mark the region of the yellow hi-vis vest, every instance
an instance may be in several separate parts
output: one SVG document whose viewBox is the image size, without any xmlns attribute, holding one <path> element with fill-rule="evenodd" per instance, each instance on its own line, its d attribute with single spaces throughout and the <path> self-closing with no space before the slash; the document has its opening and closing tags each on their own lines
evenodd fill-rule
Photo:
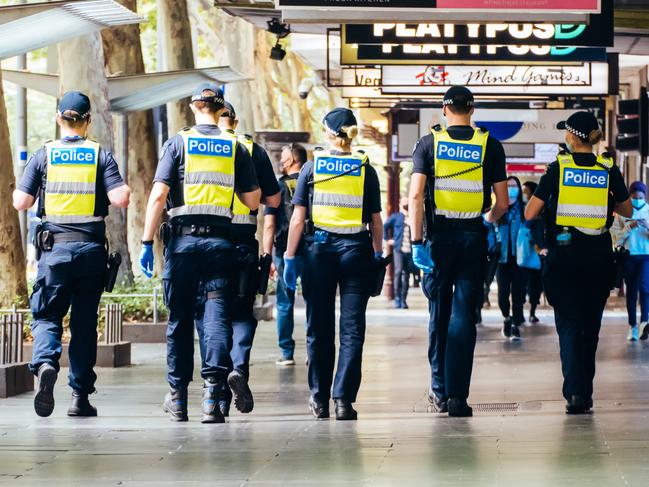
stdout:
<svg viewBox="0 0 649 487">
<path fill-rule="evenodd" d="M 588 167 L 576 165 L 572 154 L 559 154 L 557 158 L 560 168 L 560 177 L 556 224 L 560 226 L 573 227 L 580 229 L 585 229 L 585 233 L 593 233 L 592 230 L 600 230 L 605 228 L 608 215 L 609 187 L 609 172 L 614 163 L 612 159 L 600 156 L 596 159 L 599 165 Z"/>
<path fill-rule="evenodd" d="M 203 134 L 193 128 L 189 128 L 180 131 L 184 144 L 184 159 L 185 163 L 183 187 L 184 205 L 168 210 L 171 218 L 187 215 L 205 215 L 232 218 L 232 207 L 234 194 L 236 139 L 223 134 L 216 136 Z"/>
<path fill-rule="evenodd" d="M 354 234 L 362 232 L 366 227 L 362 220 L 363 214 L 364 184 L 365 180 L 367 157 L 363 154 L 357 153 L 353 155 L 334 155 L 327 151 L 314 153 L 314 183 L 312 213 L 312 218 L 314 226 L 319 229 L 340 234 Z"/>
<path fill-rule="evenodd" d="M 90 140 L 86 140 L 81 143 L 67 143 L 57 140 L 46 144 L 47 160 L 47 171 L 44 203 L 45 213 L 43 220 L 55 223 L 85 223 L 102 221 L 104 217 L 95 215 L 97 166 L 99 155 L 99 144 Z"/>
<path fill-rule="evenodd" d="M 245 205 L 241 201 L 235 193 L 233 205 L 233 216 L 232 223 L 237 224 L 257 225 L 257 215 L 252 213 L 252 211 Z M 254 143 L 252 138 L 246 136 L 238 137 L 239 142 L 247 149 L 252 158 Z M 236 140 L 236 135 L 227 133 L 233 136 Z"/>
<path fill-rule="evenodd" d="M 483 165 L 488 137 L 488 132 L 481 129 L 476 129 L 472 138 L 466 141 L 453 139 L 448 133 L 446 128 L 433 128 L 434 142 L 434 184 L 435 214 L 455 219 L 467 219 L 479 217 L 482 212 L 484 201 Z"/>
</svg>

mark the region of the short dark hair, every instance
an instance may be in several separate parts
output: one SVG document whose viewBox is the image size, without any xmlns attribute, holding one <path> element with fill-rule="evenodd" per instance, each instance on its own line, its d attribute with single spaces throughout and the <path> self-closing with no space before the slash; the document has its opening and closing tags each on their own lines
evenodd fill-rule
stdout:
<svg viewBox="0 0 649 487">
<path fill-rule="evenodd" d="M 465 115 L 469 114 L 474 107 L 472 106 L 474 105 L 459 105 L 449 104 L 445 106 L 452 112 L 450 113 L 452 113 L 456 115 Z"/>
<path fill-rule="evenodd" d="M 197 100 L 192 102 L 196 109 L 203 112 L 216 113 L 220 110 L 224 108 L 224 106 L 220 104 L 216 103 L 212 101 L 202 100 Z M 202 95 L 208 97 L 217 96 L 212 90 L 203 90 Z"/>
<path fill-rule="evenodd" d="M 64 126 L 75 129 L 83 126 L 89 121 L 90 117 L 89 113 L 84 116 L 73 110 L 67 110 L 59 114 L 60 116 L 61 122 Z"/>
<path fill-rule="evenodd" d="M 306 148 L 302 145 L 297 143 L 292 143 L 283 147 L 283 150 L 290 150 L 295 161 L 302 165 L 306 162 L 308 157 Z"/>
</svg>

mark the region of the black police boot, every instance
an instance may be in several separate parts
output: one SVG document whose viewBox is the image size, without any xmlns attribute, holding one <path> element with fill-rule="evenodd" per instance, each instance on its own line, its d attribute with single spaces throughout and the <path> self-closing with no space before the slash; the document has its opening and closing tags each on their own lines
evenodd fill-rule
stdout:
<svg viewBox="0 0 649 487">
<path fill-rule="evenodd" d="M 71 403 L 68 409 L 67 414 L 68 416 L 77 417 L 93 417 L 97 416 L 97 409 L 89 403 L 88 395 L 77 391 L 73 391 L 72 396 Z"/>
<path fill-rule="evenodd" d="M 343 399 L 334 399 L 335 407 L 335 412 L 336 420 L 350 421 L 357 420 L 357 411 L 353 407 L 351 402 Z"/>
<path fill-rule="evenodd" d="M 53 393 L 54 386 L 56 382 L 58 373 L 54 367 L 48 364 L 42 364 L 38 370 L 38 389 L 34 399 L 34 408 L 37 415 L 43 417 L 47 417 L 51 415 L 53 411 L 55 403 Z"/>
<path fill-rule="evenodd" d="M 472 408 L 468 405 L 466 399 L 454 398 L 448 398 L 448 411 L 449 417 L 473 417 L 473 412 Z"/>
<path fill-rule="evenodd" d="M 223 384 L 215 378 L 211 377 L 204 381 L 202 404 L 202 414 L 201 423 L 225 423 L 225 418 L 220 406 Z"/>
<path fill-rule="evenodd" d="M 521 337 L 519 325 L 516 325 L 512 324 L 511 329 L 511 340 L 513 341 L 517 341 L 521 340 Z"/>
<path fill-rule="evenodd" d="M 446 399 L 442 399 L 437 397 L 434 393 L 429 392 L 428 399 L 429 402 L 433 408 L 434 412 L 439 413 L 448 413 L 448 404 Z"/>
<path fill-rule="evenodd" d="M 586 414 L 590 412 L 591 406 L 587 400 L 581 396 L 577 395 L 572 395 L 566 406 L 566 414 L 575 415 Z"/>
<path fill-rule="evenodd" d="M 234 402 L 236 409 L 242 413 L 250 413 L 254 407 L 254 401 L 252 393 L 249 387 L 247 377 L 241 372 L 237 370 L 233 370 L 228 377 L 227 382 L 231 390 L 232 390 Z"/>
<path fill-rule="evenodd" d="M 502 334 L 504 338 L 511 338 L 512 334 L 512 318 L 508 317 L 504 319 L 504 321 L 502 330 Z"/>
<path fill-rule="evenodd" d="M 173 389 L 173 387 L 165 397 L 163 407 L 164 412 L 169 414 L 172 421 L 184 422 L 188 421 L 187 404 L 187 389 Z"/>
<path fill-rule="evenodd" d="M 309 409 L 314 417 L 317 419 L 325 419 L 329 418 L 330 414 L 329 409 L 329 405 L 322 403 L 318 401 L 314 398 L 310 396 L 309 403 Z"/>
<path fill-rule="evenodd" d="M 641 341 L 647 340 L 649 337 L 649 323 L 647 323 L 643 326 L 640 338 Z"/>
</svg>

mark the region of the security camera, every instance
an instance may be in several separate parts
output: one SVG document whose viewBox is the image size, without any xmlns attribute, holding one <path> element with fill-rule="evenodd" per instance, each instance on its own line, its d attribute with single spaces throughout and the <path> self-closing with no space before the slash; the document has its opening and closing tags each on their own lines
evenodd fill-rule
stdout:
<svg viewBox="0 0 649 487">
<path fill-rule="evenodd" d="M 303 100 L 307 99 L 309 95 L 315 86 L 315 81 L 311 78 L 304 78 L 300 83 L 298 90 L 299 97 Z"/>
</svg>

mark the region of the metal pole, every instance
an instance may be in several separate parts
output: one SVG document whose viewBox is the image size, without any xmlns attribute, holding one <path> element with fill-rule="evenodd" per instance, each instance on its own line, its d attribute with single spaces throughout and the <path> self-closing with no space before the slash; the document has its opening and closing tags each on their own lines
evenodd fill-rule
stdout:
<svg viewBox="0 0 649 487">
<path fill-rule="evenodd" d="M 158 301 L 158 288 L 154 286 L 153 293 L 153 324 L 158 324 L 158 309 L 157 305 Z"/>
<path fill-rule="evenodd" d="M 14 174 L 17 181 L 21 181 L 27 161 L 27 93 L 25 88 L 21 87 L 17 87 L 16 98 L 16 116 L 15 139 Z M 28 238 L 27 233 L 28 229 L 27 224 L 27 211 L 19 211 L 19 218 L 22 242 L 25 255 L 27 251 L 27 242 Z M 24 70 L 27 66 L 27 62 L 26 53 L 17 57 L 16 66 L 16 70 Z M 18 3 L 25 3 L 25 0 L 23 0 Z"/>
</svg>

